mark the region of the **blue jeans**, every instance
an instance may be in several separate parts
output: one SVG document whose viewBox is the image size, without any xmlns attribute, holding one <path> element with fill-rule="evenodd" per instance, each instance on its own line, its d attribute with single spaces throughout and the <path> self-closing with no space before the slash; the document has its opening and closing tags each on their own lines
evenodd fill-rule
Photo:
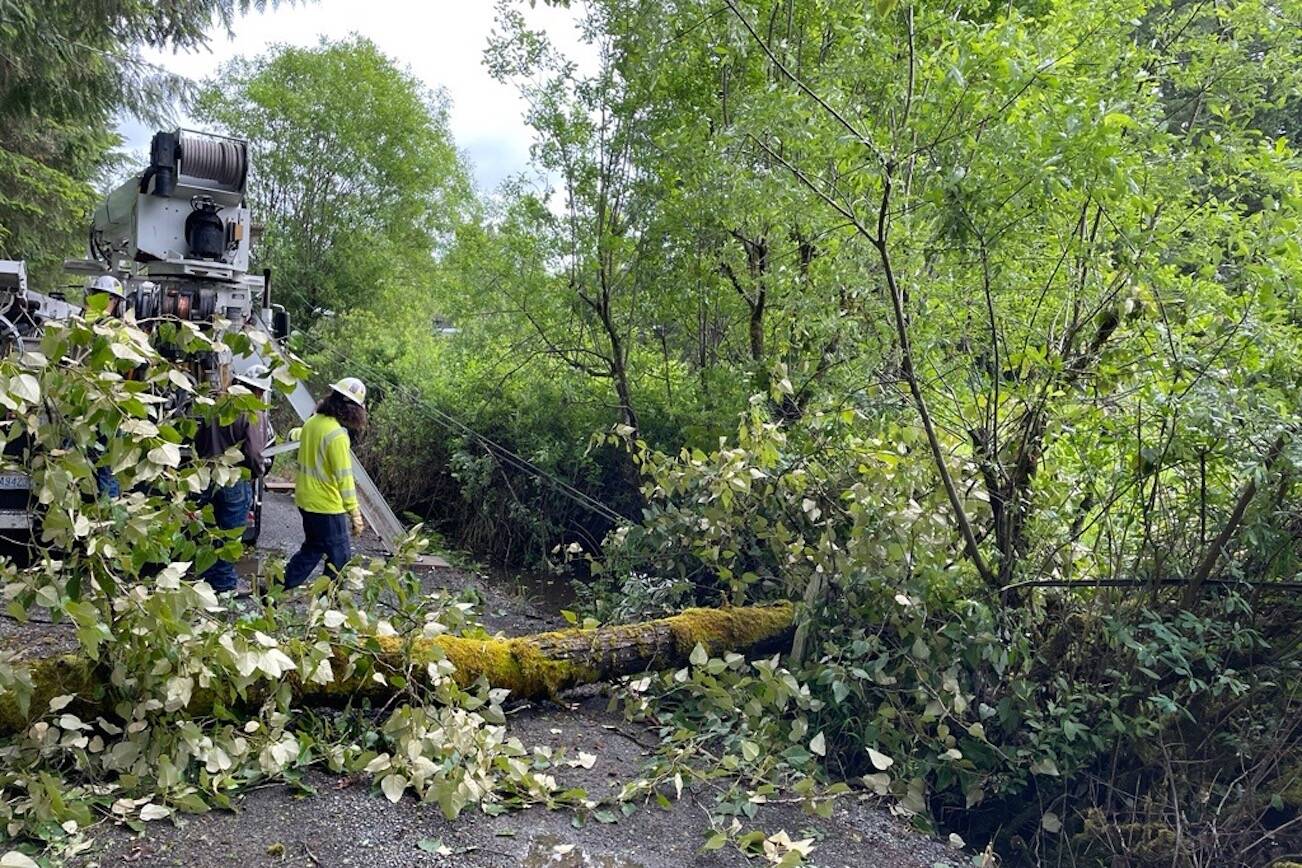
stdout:
<svg viewBox="0 0 1302 868">
<path fill-rule="evenodd" d="M 326 514 L 310 512 L 300 509 L 305 537 L 302 547 L 288 562 L 285 572 L 285 589 L 291 589 L 303 584 L 324 556 L 326 560 L 326 574 L 334 578 L 351 557 L 351 549 L 349 531 L 349 517 L 346 513 Z"/>
<path fill-rule="evenodd" d="M 95 477 L 98 491 L 100 495 L 113 499 L 120 496 L 120 486 L 113 473 L 111 467 L 97 467 L 95 470 Z"/>
<path fill-rule="evenodd" d="M 249 481 L 241 481 L 227 487 L 214 489 L 207 500 L 212 506 L 217 527 L 223 530 L 243 529 L 247 526 L 249 509 L 252 501 L 252 488 Z M 233 562 L 218 559 L 217 563 L 204 572 L 203 577 L 215 591 L 221 592 L 233 590 L 238 586 Z"/>
</svg>

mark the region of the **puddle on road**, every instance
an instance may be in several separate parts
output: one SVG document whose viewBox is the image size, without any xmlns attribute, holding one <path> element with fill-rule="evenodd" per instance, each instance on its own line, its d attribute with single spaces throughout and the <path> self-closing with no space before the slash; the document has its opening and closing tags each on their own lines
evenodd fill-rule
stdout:
<svg viewBox="0 0 1302 868">
<path fill-rule="evenodd" d="M 643 868 L 642 863 L 611 856 L 595 856 L 584 851 L 581 847 L 565 842 L 556 836 L 544 835 L 534 839 L 520 864 L 522 868 Z"/>
<path fill-rule="evenodd" d="M 564 609 L 575 609 L 577 600 L 571 576 L 538 572 L 517 572 L 502 570 L 490 570 L 484 579 L 488 585 L 500 593 L 524 599 L 535 609 L 553 615 Z"/>
</svg>

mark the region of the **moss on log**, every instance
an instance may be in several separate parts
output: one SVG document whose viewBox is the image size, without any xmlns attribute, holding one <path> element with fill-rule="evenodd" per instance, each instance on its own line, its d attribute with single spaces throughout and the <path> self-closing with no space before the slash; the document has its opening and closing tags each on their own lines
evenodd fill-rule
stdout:
<svg viewBox="0 0 1302 868">
<path fill-rule="evenodd" d="M 698 642 L 714 657 L 726 652 L 766 652 L 789 641 L 795 609 L 789 604 L 718 609 L 694 608 L 660 620 L 590 629 L 570 629 L 517 637 L 476 639 L 447 635 L 434 638 L 378 637 L 381 652 L 377 664 L 382 670 L 425 672 L 427 663 L 446 658 L 456 666 L 455 679 L 465 687 L 481 678 L 521 699 L 549 698 L 572 687 L 684 664 Z M 0 734 L 14 732 L 45 711 L 51 697 L 75 692 L 83 702 L 94 695 L 96 686 L 104 682 L 93 661 L 81 655 L 64 654 L 26 659 L 35 689 L 29 715 L 21 710 L 11 696 L 0 700 Z M 295 681 L 296 692 L 305 701 L 384 692 L 385 688 L 367 675 L 361 674 L 327 685 Z M 194 695 L 189 711 L 197 715 L 211 710 L 212 697 L 205 692 Z M 341 663 L 348 653 L 342 646 L 336 651 Z"/>
<path fill-rule="evenodd" d="M 98 685 L 94 662 L 85 656 L 65 652 L 50 656 L 33 658 L 22 661 L 19 666 L 27 666 L 34 688 L 27 710 L 22 709 L 12 695 L 0 696 L 0 735 L 12 733 L 25 727 L 33 718 L 38 717 L 48 709 L 50 700 L 57 696 L 65 694 L 76 694 L 81 697 L 94 695 Z"/>
<path fill-rule="evenodd" d="M 468 684 L 483 676 L 495 687 L 507 688 L 518 698 L 547 698 L 572 687 L 685 663 L 698 642 L 712 654 L 765 648 L 787 636 L 794 615 L 791 605 L 721 609 L 690 609 L 672 617 L 628 625 L 556 631 L 503 640 L 444 637 L 412 643 L 417 660 L 423 655 L 437 656 L 430 647 L 435 645 L 456 666 L 458 682 Z M 395 651 L 400 651 L 402 639 L 387 639 Z"/>
</svg>

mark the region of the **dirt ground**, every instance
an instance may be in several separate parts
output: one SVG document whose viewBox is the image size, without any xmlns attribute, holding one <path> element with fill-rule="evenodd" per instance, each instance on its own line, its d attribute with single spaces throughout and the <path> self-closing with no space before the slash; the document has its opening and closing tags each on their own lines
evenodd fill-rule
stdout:
<svg viewBox="0 0 1302 868">
<path fill-rule="evenodd" d="M 582 822 L 573 811 L 536 808 L 493 817 L 471 810 L 449 823 L 436 807 L 419 804 L 412 796 L 393 806 L 366 781 L 312 770 L 304 778 L 311 795 L 281 784 L 253 790 L 237 800 L 237 809 L 149 824 L 143 836 L 122 827 L 101 827 L 94 849 L 73 863 L 80 866 L 186 866 L 192 868 L 227 866 L 439 866 L 555 868 L 683 868 L 756 864 L 734 851 L 701 852 L 708 835 L 709 796 L 688 791 L 667 810 L 649 804 L 614 823 Z M 825 819 L 806 816 L 795 803 L 763 804 L 753 826 L 770 834 L 784 829 L 794 838 L 816 838 L 812 864 L 829 868 L 877 866 L 884 868 L 958 868 L 970 858 L 912 830 L 875 803 L 851 795 L 837 801 L 833 815 Z M 507 722 L 510 731 L 527 745 L 549 745 L 575 757 L 581 750 L 598 758 L 590 769 L 561 767 L 554 771 L 561 787 L 582 786 L 593 799 L 614 792 L 639 769 L 655 740 L 652 734 L 606 710 L 606 698 L 594 687 L 572 697 L 569 708 L 547 703 L 514 709 Z M 514 634 L 550 629 L 560 623 L 555 599 L 542 579 L 515 584 L 450 568 L 426 573 L 427 588 L 474 589 L 481 600 L 483 620 L 488 628 Z M 288 495 L 272 493 L 265 506 L 260 556 L 284 556 L 300 540 L 298 519 Z M 34 624 L 18 633 L 26 640 L 56 645 L 65 640 Z M 0 620 L 0 635 L 15 635 L 14 623 Z M 378 539 L 363 540 L 362 549 L 378 549 Z"/>
</svg>

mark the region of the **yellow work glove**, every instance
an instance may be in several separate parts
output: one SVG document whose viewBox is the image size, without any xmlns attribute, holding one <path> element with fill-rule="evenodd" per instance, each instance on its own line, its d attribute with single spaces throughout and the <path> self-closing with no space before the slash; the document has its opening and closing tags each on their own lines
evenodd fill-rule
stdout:
<svg viewBox="0 0 1302 868">
<path fill-rule="evenodd" d="M 351 518 L 352 528 L 355 536 L 361 536 L 365 530 L 365 524 L 360 510 L 356 510 L 351 513 Z"/>
<path fill-rule="evenodd" d="M 291 429 L 288 433 L 288 441 L 295 442 L 301 440 L 302 426 Z"/>
</svg>

